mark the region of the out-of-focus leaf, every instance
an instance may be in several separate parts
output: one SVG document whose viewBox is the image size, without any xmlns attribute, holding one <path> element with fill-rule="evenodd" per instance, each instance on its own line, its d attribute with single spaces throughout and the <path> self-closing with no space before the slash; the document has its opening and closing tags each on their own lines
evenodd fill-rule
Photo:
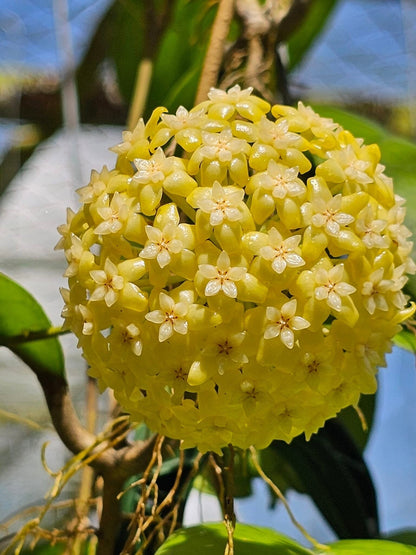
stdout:
<svg viewBox="0 0 416 555">
<path fill-rule="evenodd" d="M 272 445 L 263 450 L 259 451 L 259 456 L 262 468 L 266 474 L 279 488 L 284 495 L 290 487 L 300 493 L 308 493 L 302 480 L 301 481 L 296 470 L 291 463 L 290 459 L 281 456 L 276 447 Z M 272 508 L 276 505 L 277 499 L 274 493 L 270 491 L 271 495 L 270 505 Z M 280 445 L 280 441 L 276 443 Z"/>
<path fill-rule="evenodd" d="M 27 550 L 22 551 L 22 555 L 62 555 L 65 551 L 65 545 L 61 544 L 52 545 L 48 545 L 41 543 L 43 544 L 37 544 L 33 549 Z"/>
<path fill-rule="evenodd" d="M 351 406 L 342 410 L 337 417 L 350 434 L 356 445 L 362 452 L 366 445 L 369 438 L 374 416 L 376 401 L 376 394 L 371 395 L 361 395 L 359 403 L 359 409 L 362 413 L 366 423 L 367 429 L 363 429 L 363 424 L 355 409 Z"/>
<path fill-rule="evenodd" d="M 368 143 L 380 143 L 387 132 L 382 126 L 368 118 L 344 109 L 337 107 L 325 105 L 320 105 L 314 104 L 313 107 L 321 116 L 332 118 L 333 120 L 352 132 L 355 136 L 363 138 Z"/>
<path fill-rule="evenodd" d="M 367 144 L 375 142 L 379 145 L 381 152 L 381 161 L 386 167 L 385 174 L 393 178 L 395 192 L 406 199 L 407 203 L 406 223 L 412 232 L 416 234 L 416 144 L 405 139 L 391 134 L 381 126 L 366 118 L 341 109 L 330 106 L 317 105 L 313 106 L 320 115 L 332 118 L 346 129 L 350 130 L 355 136 L 363 138 Z M 416 301 L 416 276 L 410 276 L 405 288 L 407 293 Z"/>
<path fill-rule="evenodd" d="M 416 554 L 416 547 L 412 546 L 385 540 L 380 540 L 376 539 L 372 540 L 360 540 L 342 540 L 330 545 L 330 550 L 319 551 L 319 555 L 402 555 L 409 555 Z"/>
<path fill-rule="evenodd" d="M 161 42 L 158 53 L 155 59 L 153 75 L 148 104 L 149 111 L 159 105 L 165 106 L 170 110 L 175 110 L 181 104 L 188 108 L 193 106 L 206 48 L 208 43 L 211 26 L 218 6 L 208 3 L 203 0 L 177 0 L 171 23 L 165 33 Z"/>
<path fill-rule="evenodd" d="M 308 12 L 302 23 L 298 28 L 291 36 L 288 42 L 289 58 L 289 70 L 292 70 L 295 66 L 299 64 L 303 57 L 306 53 L 323 28 L 328 18 L 336 5 L 338 0 L 314 0 L 311 4 Z"/>
<path fill-rule="evenodd" d="M 1 344 L 8 347 L 20 358 L 38 375 L 48 373 L 65 378 L 64 358 L 61 346 L 56 337 L 25 342 L 14 342 L 12 337 L 21 336 L 34 332 L 46 331 L 50 328 L 51 324 L 39 303 L 21 286 L 3 274 L 0 274 L 0 328 Z"/>
<path fill-rule="evenodd" d="M 118 85 L 125 101 L 129 102 L 132 96 L 135 84 L 138 64 L 143 54 L 145 35 L 144 29 L 145 21 L 145 2 L 130 0 L 123 2 L 117 2 L 113 5 L 109 19 L 109 30 L 108 35 L 110 39 L 109 50 L 110 55 L 114 61 L 117 74 Z"/>
<path fill-rule="evenodd" d="M 314 105 L 314 109 L 322 116 L 329 117 L 350 131 L 357 137 L 362 137 L 367 144 L 377 143 L 381 151 L 381 161 L 386 167 L 386 174 L 393 178 L 395 190 L 398 194 L 407 199 L 408 224 L 416 231 L 416 144 L 388 132 L 383 127 L 369 119 L 332 106 Z"/>
<path fill-rule="evenodd" d="M 125 0 L 121 2 L 114 2 L 102 20 L 93 38 L 78 72 L 81 97 L 87 105 L 91 92 L 91 77 L 106 59 L 112 61 L 116 71 L 118 86 L 127 105 L 131 103 L 135 87 L 138 67 L 143 57 L 149 58 L 154 62 L 147 105 L 144 115 L 146 119 L 155 107 L 161 105 L 173 111 L 181 104 L 189 108 L 193 106 L 211 26 L 219 4 L 202 0 L 158 0 L 150 3 L 139 0 Z"/>
<path fill-rule="evenodd" d="M 157 550 L 156 555 L 196 555 L 211 555 L 223 553 L 227 542 L 227 531 L 225 525 L 220 523 L 195 526 L 183 529 L 176 532 Z M 312 555 L 311 551 L 303 547 L 291 539 L 268 528 L 258 527 L 237 523 L 234 536 L 234 548 L 237 555 Z"/>
<path fill-rule="evenodd" d="M 134 440 L 136 441 L 140 441 L 145 440 L 152 436 L 152 432 L 147 426 L 145 423 L 141 423 L 135 428 L 134 433 Z"/>
<path fill-rule="evenodd" d="M 329 420 L 324 427 L 307 442 L 303 437 L 297 437 L 290 444 L 274 441 L 268 449 L 275 453 L 276 465 L 280 469 L 282 460 L 291 466 L 297 478 L 295 484 L 288 484 L 310 495 L 321 513 L 338 536 L 342 538 L 371 538 L 378 535 L 378 518 L 375 491 L 368 469 L 359 450 L 343 426 L 336 420 Z M 301 484 L 300 489 L 297 483 Z"/>
<path fill-rule="evenodd" d="M 409 351 L 416 354 L 416 335 L 411 330 L 403 329 L 400 333 L 396 334 L 393 340 L 396 345 Z"/>
<path fill-rule="evenodd" d="M 33 549 L 23 550 L 20 555 L 61 555 L 65 553 L 68 553 L 66 545 L 62 543 L 58 543 L 54 545 L 51 545 L 43 543 L 38 543 Z M 89 543 L 87 540 L 81 547 L 80 555 L 91 555 L 91 548 L 89 547 Z"/>
<path fill-rule="evenodd" d="M 386 540 L 394 541 L 408 545 L 416 546 L 416 529 L 411 529 L 405 530 L 384 536 Z"/>
</svg>

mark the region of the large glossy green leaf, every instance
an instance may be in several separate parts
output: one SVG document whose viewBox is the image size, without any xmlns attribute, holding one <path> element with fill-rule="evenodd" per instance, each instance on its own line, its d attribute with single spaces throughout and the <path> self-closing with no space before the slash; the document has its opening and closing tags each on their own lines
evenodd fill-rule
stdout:
<svg viewBox="0 0 416 555">
<path fill-rule="evenodd" d="M 416 547 L 386 540 L 376 540 L 342 540 L 330 545 L 330 549 L 327 551 L 319 551 L 320 555 L 402 555 L 412 555 L 416 554 Z"/>
<path fill-rule="evenodd" d="M 311 46 L 314 41 L 320 34 L 327 20 L 339 0 L 315 0 L 311 2 L 309 10 L 303 22 L 291 36 L 288 42 L 289 58 L 289 70 L 293 69 L 297 65 L 298 65 Z"/>
<path fill-rule="evenodd" d="M 378 124 L 366 118 L 342 109 L 331 106 L 317 105 L 313 107 L 323 116 L 332 118 L 346 129 L 350 130 L 355 136 L 363 138 L 366 143 L 377 143 L 381 151 L 381 161 L 386 167 L 386 174 L 393 177 L 395 192 L 407 200 L 407 208 L 406 223 L 412 232 L 416 235 L 416 144 L 403 138 L 391 134 Z M 416 276 L 411 276 L 405 290 L 416 300 Z"/>
<path fill-rule="evenodd" d="M 46 333 L 51 325 L 49 320 L 39 303 L 21 286 L 3 274 L 0 274 L 0 344 L 9 348 L 31 368 L 37 375 L 51 373 L 62 378 L 65 377 L 64 359 L 60 343 L 56 337 L 35 340 L 27 342 L 15 341 L 16 336 L 23 337 L 33 332 Z"/>
<path fill-rule="evenodd" d="M 224 524 L 219 523 L 196 526 L 182 529 L 176 532 L 157 550 L 156 555 L 214 555 L 223 553 L 227 542 L 227 532 Z M 301 546 L 291 539 L 270 529 L 237 523 L 234 536 L 234 545 L 235 553 L 239 555 L 311 555 L 311 551 Z"/>
<path fill-rule="evenodd" d="M 273 452 L 277 469 L 282 468 L 282 460 L 295 474 L 296 480 L 291 484 L 290 474 L 285 474 L 288 485 L 310 495 L 321 513 L 338 536 L 342 538 L 372 538 L 378 535 L 378 518 L 375 491 L 369 472 L 361 453 L 341 423 L 336 420 L 329 420 L 325 426 L 307 442 L 301 435 L 288 444 L 276 441 L 267 449 Z"/>
</svg>

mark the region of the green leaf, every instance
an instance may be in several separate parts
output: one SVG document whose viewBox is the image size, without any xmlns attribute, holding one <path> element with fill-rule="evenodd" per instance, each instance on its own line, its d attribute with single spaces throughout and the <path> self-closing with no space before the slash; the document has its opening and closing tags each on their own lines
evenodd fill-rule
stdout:
<svg viewBox="0 0 416 555">
<path fill-rule="evenodd" d="M 42 543 L 36 545 L 33 549 L 27 550 L 22 551 L 22 555 L 62 555 L 65 551 L 65 545 L 62 544 L 50 545 Z"/>
<path fill-rule="evenodd" d="M 132 0 L 128 0 L 125 2 L 115 2 L 110 11 L 108 16 L 105 21 L 105 27 L 100 31 L 106 35 L 109 41 L 108 48 L 110 55 L 114 61 L 117 74 L 117 81 L 124 100 L 129 103 L 132 97 L 136 80 L 137 68 L 143 54 L 145 35 L 145 19 L 144 15 L 145 9 L 145 3 Z"/>
<path fill-rule="evenodd" d="M 181 529 L 173 534 L 157 551 L 156 555 L 208 555 L 223 554 L 227 542 L 227 533 L 225 525 L 221 523 L 202 525 Z M 270 529 L 237 523 L 234 536 L 234 548 L 237 555 L 311 555 L 311 551 L 303 547 L 291 539 Z"/>
<path fill-rule="evenodd" d="M 362 137 L 367 144 L 377 143 L 381 151 L 381 161 L 386 167 L 386 174 L 393 177 L 395 192 L 407 199 L 408 216 L 407 221 L 412 230 L 416 232 L 416 144 L 405 139 L 392 134 L 376 123 L 369 119 L 339 108 L 328 106 L 313 106 L 321 116 L 332 118 L 346 129 L 350 131 L 357 137 Z"/>
<path fill-rule="evenodd" d="M 409 530 L 404 530 L 391 534 L 387 535 L 384 539 L 401 543 L 409 545 L 416 546 L 416 529 L 407 529 Z"/>
<path fill-rule="evenodd" d="M 146 119 L 156 106 L 165 106 L 174 111 L 181 104 L 189 108 L 193 105 L 204 56 L 217 6 L 204 0 L 160 0 L 147 3 L 140 0 L 125 0 L 121 2 L 114 2 L 98 27 L 78 72 L 82 97 L 89 98 L 91 75 L 99 64 L 105 60 L 112 60 L 116 69 L 118 85 L 126 104 L 131 103 L 136 83 L 136 76 L 140 62 L 145 57 L 154 61 L 147 104 L 144 116 Z"/>
<path fill-rule="evenodd" d="M 337 0 L 316 0 L 311 3 L 308 13 L 301 24 L 291 36 L 288 42 L 289 58 L 289 70 L 292 70 L 295 66 L 299 64 L 302 59 L 321 32 L 327 20 L 337 3 Z"/>
<path fill-rule="evenodd" d="M 32 369 L 37 375 L 46 373 L 53 374 L 65 379 L 64 357 L 60 343 L 56 337 L 34 340 L 27 342 L 16 342 L 12 340 L 17 336 L 23 336 L 38 332 L 45 332 L 46 336 L 51 324 L 39 303 L 24 288 L 3 274 L 0 274 L 0 328 L 1 344 L 8 347 Z"/>
<path fill-rule="evenodd" d="M 381 151 L 381 161 L 386 167 L 386 175 L 393 178 L 395 192 L 407 200 L 406 224 L 412 232 L 416 234 L 416 144 L 401 137 L 396 136 L 387 131 L 380 125 L 366 118 L 341 109 L 330 106 L 315 105 L 314 109 L 322 116 L 332 118 L 346 129 L 350 131 L 357 137 L 362 137 L 367 144 L 377 143 Z M 416 276 L 410 276 L 405 290 L 416 301 Z M 416 254 L 415 249 L 412 254 Z"/>
<path fill-rule="evenodd" d="M 21 555 L 60 555 L 68 552 L 67 546 L 63 543 L 57 543 L 54 545 L 50 545 L 42 542 L 37 544 L 33 549 L 24 549 L 21 553 Z M 89 543 L 90 545 L 89 539 L 81 545 L 80 555 L 90 555 L 93 551 L 95 554 L 95 547 L 92 552 Z"/>
<path fill-rule="evenodd" d="M 338 414 L 337 418 L 346 429 L 354 441 L 355 445 L 363 452 L 369 438 L 371 429 L 373 423 L 376 403 L 376 394 L 370 395 L 361 395 L 359 403 L 359 407 L 364 417 L 367 427 L 366 431 L 363 428 L 362 423 L 355 409 L 351 406 L 344 409 Z"/>
<path fill-rule="evenodd" d="M 378 535 L 378 518 L 375 491 L 369 472 L 361 453 L 341 423 L 334 419 L 327 422 L 325 426 L 307 442 L 303 437 L 299 436 L 289 444 L 274 441 L 268 449 L 274 452 L 276 459 L 276 467 L 280 469 L 282 460 L 291 467 L 296 476 L 296 482 L 287 484 L 309 494 L 321 513 L 338 536 L 342 538 L 371 538 Z"/>
<path fill-rule="evenodd" d="M 355 136 L 363 138 L 367 144 L 374 143 L 380 144 L 387 132 L 382 126 L 368 118 L 344 109 L 338 107 L 326 105 L 314 104 L 313 107 L 321 116 L 331 118 L 346 129 L 351 131 Z"/>
<path fill-rule="evenodd" d="M 395 542 L 384 540 L 342 540 L 330 545 L 330 549 L 327 551 L 320 551 L 319 555 L 400 555 L 412 555 L 416 554 L 416 547 L 405 545 Z"/>
<path fill-rule="evenodd" d="M 394 343 L 398 346 L 407 350 L 413 353 L 416 353 L 416 334 L 411 331 L 406 329 L 402 329 L 393 339 Z"/>
<path fill-rule="evenodd" d="M 174 112 L 179 105 L 189 108 L 193 106 L 206 48 L 208 43 L 210 31 L 217 7 L 209 4 L 203 0 L 177 0 L 171 23 L 163 36 L 155 61 L 151 86 L 149 96 L 148 109 L 152 110 L 155 106 L 162 105 Z"/>
</svg>

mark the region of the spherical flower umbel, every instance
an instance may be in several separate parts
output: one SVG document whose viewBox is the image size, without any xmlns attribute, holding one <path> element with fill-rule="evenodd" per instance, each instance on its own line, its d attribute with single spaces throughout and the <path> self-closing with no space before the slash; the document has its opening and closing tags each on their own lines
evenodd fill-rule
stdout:
<svg viewBox="0 0 416 555">
<path fill-rule="evenodd" d="M 79 190 L 81 206 L 77 213 L 69 209 L 67 223 L 58 228 L 62 236 L 57 246 L 65 251 L 69 288 L 63 289 L 65 326 L 73 330 L 100 388 L 111 387 L 120 405 L 137 421 L 144 421 L 152 430 L 183 441 L 182 446 L 218 451 L 229 442 L 241 448 L 266 446 L 274 439 L 290 440 L 303 432 L 307 438 L 345 406 L 357 404 L 360 394 L 376 391 L 376 374 L 404 320 L 413 314 L 415 308 L 402 291 L 409 273 L 415 272 L 402 197 L 395 196 L 391 179 L 385 175 L 377 145 L 366 145 L 340 126 L 300 103 L 297 108 L 270 104 L 237 86 L 227 91 L 212 89 L 207 100 L 189 111 L 180 106 L 174 115 L 158 107 L 147 123 L 140 119 L 135 130 L 123 133 L 123 141 L 112 150 L 118 155 L 114 170 L 92 171 L 91 182 Z"/>
</svg>

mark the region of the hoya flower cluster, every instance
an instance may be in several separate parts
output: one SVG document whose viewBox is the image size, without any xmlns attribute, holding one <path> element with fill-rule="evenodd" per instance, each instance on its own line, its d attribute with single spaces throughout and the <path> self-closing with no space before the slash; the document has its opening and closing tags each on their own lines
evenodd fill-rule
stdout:
<svg viewBox="0 0 416 555">
<path fill-rule="evenodd" d="M 273 105 L 236 86 L 226 92 L 212 89 L 207 100 L 189 111 L 181 106 L 174 115 L 158 107 L 146 124 L 141 119 L 133 132 L 123 132 L 123 141 L 112 149 L 119 156 L 114 170 L 93 171 L 90 183 L 79 190 L 81 208 L 76 214 L 69 209 L 67 223 L 59 228 L 62 238 L 59 245 L 66 253 L 69 289 L 63 290 L 65 324 L 75 332 L 91 372 L 102 388 L 111 387 L 119 403 L 136 420 L 145 421 L 151 429 L 206 451 L 231 443 L 244 449 L 252 443 L 261 448 L 275 438 L 289 441 L 303 431 L 308 437 L 346 405 L 357 404 L 360 394 L 375 392 L 377 367 L 382 366 L 400 325 L 413 311 L 402 291 L 407 274 L 415 271 L 402 199 L 394 194 L 391 179 L 385 175 L 377 145 L 366 145 L 346 130 L 300 103 L 297 108 Z"/>
</svg>

